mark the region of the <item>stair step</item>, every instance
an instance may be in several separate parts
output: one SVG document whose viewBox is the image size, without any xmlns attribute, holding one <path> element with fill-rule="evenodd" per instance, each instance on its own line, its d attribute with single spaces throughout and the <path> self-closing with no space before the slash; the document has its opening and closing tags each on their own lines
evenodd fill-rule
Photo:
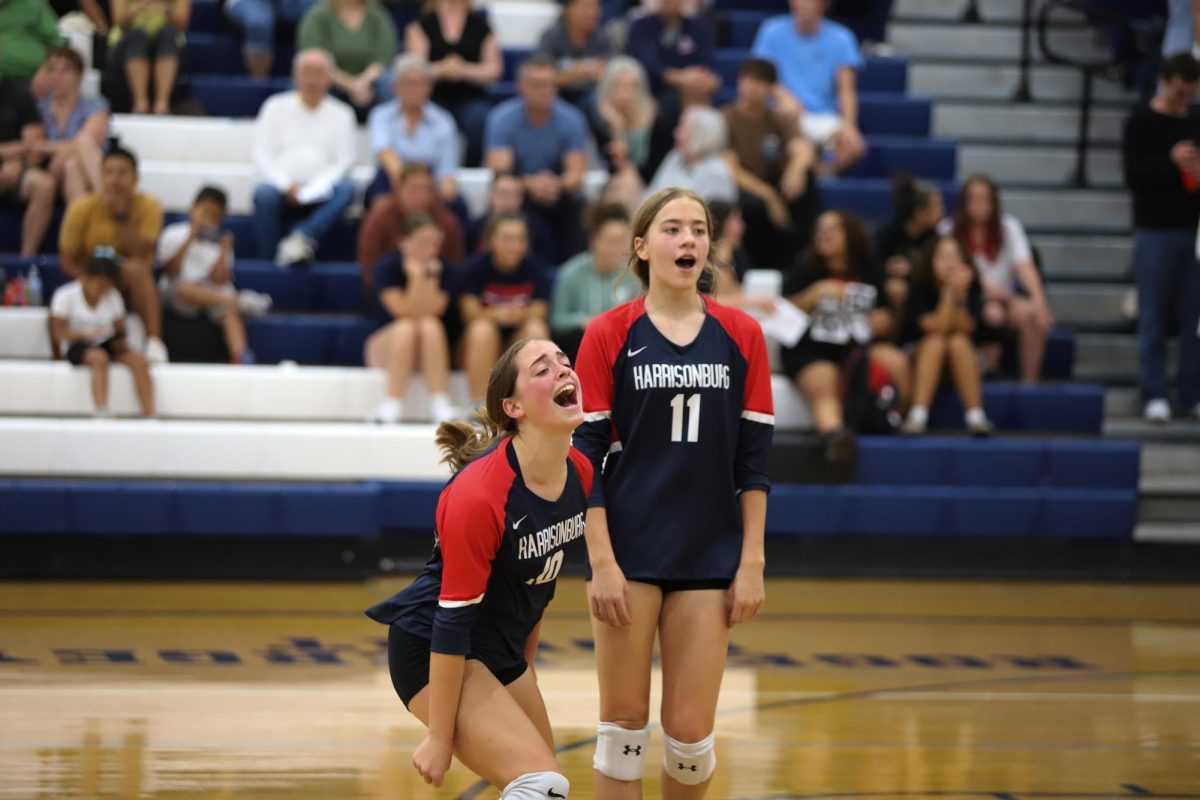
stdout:
<svg viewBox="0 0 1200 800">
<path fill-rule="evenodd" d="M 888 42 L 904 55 L 950 58 L 969 58 L 975 60 L 993 60 L 1013 63 L 1021 52 L 1022 32 L 1019 25 L 1007 23 L 994 23 L 983 25 L 951 25 L 901 21 L 890 24 L 888 32 Z M 1051 48 L 1062 56 L 1090 61 L 1103 61 L 1107 54 L 1104 46 L 1088 28 L 1083 27 L 1053 30 L 1048 34 Z M 1035 62 L 1045 62 L 1040 47 L 1035 39 L 1031 44 L 1031 54 Z"/>
<path fill-rule="evenodd" d="M 1011 146 L 964 144 L 958 148 L 958 167 L 960 175 L 979 173 L 1002 177 L 1005 182 L 1067 187 L 1075 176 L 1077 158 L 1075 145 L 1037 146 Z M 1119 151 L 1111 148 L 1092 149 L 1089 154 L 1087 175 L 1090 187 L 1120 189 L 1123 185 L 1121 158 Z"/>
<path fill-rule="evenodd" d="M 957 140 L 961 143 L 1006 141 L 1059 144 L 1074 144 L 1078 138 L 1079 112 L 1076 108 L 1033 105 L 1006 105 L 951 102 L 935 104 L 933 112 L 934 137 Z M 1119 143 L 1126 111 L 1109 109 L 1095 109 L 1092 114 L 1089 140 L 1096 143 L 1115 145 Z"/>
<path fill-rule="evenodd" d="M 1179 474 L 1144 476 L 1140 482 L 1139 489 L 1141 493 L 1165 496 L 1183 496 L 1195 498 L 1200 497 L 1200 473 L 1188 475 Z M 1195 518 L 1200 521 L 1200 514 Z"/>
<path fill-rule="evenodd" d="M 1200 542 L 1200 524 L 1194 523 L 1183 523 L 1185 524 L 1153 522 L 1149 523 L 1139 523 L 1134 532 L 1134 540 L 1140 542 L 1177 543 L 1191 543 Z"/>
<path fill-rule="evenodd" d="M 1119 419 L 1127 420 L 1140 418 L 1142 411 L 1142 404 L 1139 390 L 1134 387 L 1107 387 L 1105 395 L 1105 419 L 1112 421 Z"/>
<path fill-rule="evenodd" d="M 1128 196 L 1122 192 L 1076 190 L 1006 189 L 1003 194 L 1004 208 L 1023 221 L 1036 221 L 1039 225 L 1069 228 L 1082 232 L 1088 229 L 1112 230 L 1129 228 L 1133 222 Z"/>
<path fill-rule="evenodd" d="M 1133 322 L 1125 316 L 1123 309 L 1128 287 L 1119 285 L 1097 284 L 1051 284 L 1047 286 L 1046 292 L 1050 307 L 1060 324 L 1069 325 L 1106 323 L 1119 324 L 1129 324 Z"/>
<path fill-rule="evenodd" d="M 1020 67 L 1014 64 L 989 64 L 970 61 L 959 63 L 928 61 L 920 55 L 910 54 L 909 81 L 909 92 L 941 99 L 970 98 L 992 100 L 1010 100 L 1015 97 L 1020 81 Z M 1078 102 L 1082 91 L 1082 79 L 1079 71 L 1073 68 L 1054 65 L 1034 65 L 1029 74 L 1029 90 L 1035 101 L 1063 101 Z M 1114 81 L 1097 80 L 1092 85 L 1096 101 L 1133 103 L 1135 96 Z"/>
<path fill-rule="evenodd" d="M 961 20 L 968 7 L 968 0 L 896 0 L 893 13 L 893 18 L 917 18 L 953 21 Z M 982 20 L 986 22 L 1015 22 L 1021 20 L 1023 4 L 1022 0 L 980 0 L 979 9 Z"/>
<path fill-rule="evenodd" d="M 1030 234 L 1031 243 L 1039 250 L 1048 278 L 1057 278 L 1061 276 L 1100 275 L 1118 280 L 1129 279 L 1132 253 L 1132 244 L 1127 236 L 1060 235 L 1040 234 Z M 1028 227 L 1035 220 L 1024 220 Z"/>
<path fill-rule="evenodd" d="M 1136 334 L 1081 334 L 1076 337 L 1076 364 L 1077 372 L 1090 370 L 1129 373 L 1136 374 L 1138 362 L 1138 349 Z M 1178 341 L 1168 341 L 1167 356 L 1168 375 L 1174 375 L 1178 355 Z"/>
<path fill-rule="evenodd" d="M 1143 445 L 1142 475 L 1165 474 L 1179 475 L 1200 473 L 1200 425 L 1189 419 L 1176 419 L 1167 424 L 1148 423 L 1139 418 L 1132 419 L 1118 419 L 1105 421 L 1103 434 L 1110 438 L 1141 441 Z"/>
<path fill-rule="evenodd" d="M 1152 523 L 1156 522 L 1195 523 L 1200 520 L 1200 500 L 1196 499 L 1195 495 L 1173 495 L 1157 494 L 1149 496 L 1143 493 L 1140 497 L 1138 518 L 1140 522 Z"/>
</svg>

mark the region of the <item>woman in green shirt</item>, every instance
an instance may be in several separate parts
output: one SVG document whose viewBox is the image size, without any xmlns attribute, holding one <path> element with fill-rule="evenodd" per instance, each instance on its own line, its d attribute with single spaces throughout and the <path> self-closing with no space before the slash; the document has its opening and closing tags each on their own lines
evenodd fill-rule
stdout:
<svg viewBox="0 0 1200 800">
<path fill-rule="evenodd" d="M 298 29 L 297 43 L 298 49 L 319 48 L 331 54 L 335 63 L 334 85 L 359 111 L 365 111 L 380 100 L 390 97 L 390 81 L 386 72 L 397 51 L 397 33 L 392 16 L 375 0 L 323 0 L 306 13 Z"/>
</svg>

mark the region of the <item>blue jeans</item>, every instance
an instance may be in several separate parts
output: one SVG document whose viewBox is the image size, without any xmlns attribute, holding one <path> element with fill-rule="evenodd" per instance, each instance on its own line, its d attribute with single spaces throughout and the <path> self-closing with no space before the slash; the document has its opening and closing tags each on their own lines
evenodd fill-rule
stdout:
<svg viewBox="0 0 1200 800">
<path fill-rule="evenodd" d="M 466 140 L 466 152 L 463 167 L 477 167 L 482 165 L 484 133 L 487 119 L 492 107 L 491 99 L 484 97 L 470 97 L 460 100 L 443 103 L 435 98 L 434 102 L 439 104 L 454 117 L 459 131 Z"/>
<path fill-rule="evenodd" d="M 1200 403 L 1200 267 L 1195 256 L 1196 232 L 1191 230 L 1155 230 L 1140 228 L 1134 231 L 1134 268 L 1138 291 L 1139 311 L 1138 329 L 1139 379 L 1143 397 L 1146 401 L 1167 398 L 1166 340 L 1169 315 L 1173 309 L 1178 319 L 1180 343 L 1178 379 L 1179 405 L 1188 410 Z"/>
<path fill-rule="evenodd" d="M 261 259 L 273 259 L 280 239 L 280 228 L 285 216 L 291 219 L 301 218 L 292 229 L 317 243 L 330 230 L 353 200 L 355 190 L 351 181 L 343 180 L 335 184 L 332 196 L 326 201 L 307 206 L 289 207 L 282 192 L 268 184 L 259 184 L 255 189 L 253 223 L 258 254 Z"/>
<path fill-rule="evenodd" d="M 1168 22 L 1164 37 L 1162 55 L 1166 57 L 1185 52 L 1191 53 L 1194 42 L 1194 31 L 1193 8 L 1191 0 L 1170 0 Z"/>
<path fill-rule="evenodd" d="M 297 23 L 309 8 L 315 4 L 316 0 L 241 0 L 236 5 L 226 7 L 226 15 L 243 29 L 245 37 L 243 51 L 250 54 L 272 52 L 274 48 L 275 28 L 277 18 L 290 23 Z"/>
</svg>

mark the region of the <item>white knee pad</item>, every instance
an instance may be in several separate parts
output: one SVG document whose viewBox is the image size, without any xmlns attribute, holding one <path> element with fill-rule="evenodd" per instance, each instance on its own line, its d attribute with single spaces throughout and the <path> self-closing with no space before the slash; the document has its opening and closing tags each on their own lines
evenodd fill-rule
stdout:
<svg viewBox="0 0 1200 800">
<path fill-rule="evenodd" d="M 593 763 L 594 769 L 604 775 L 615 780 L 626 781 L 640 780 L 643 775 L 645 757 L 650 735 L 648 727 L 634 730 L 623 728 L 613 723 L 601 722 L 598 726 L 597 743 Z"/>
<path fill-rule="evenodd" d="M 569 796 L 570 784 L 566 777 L 556 772 L 525 773 L 506 786 L 501 793 L 501 800 L 547 800 L 547 798 L 565 798 Z"/>
<path fill-rule="evenodd" d="M 702 783 L 710 778 L 715 770 L 716 758 L 714 746 L 715 734 L 711 733 L 704 739 L 695 743 L 684 743 L 674 739 L 664 732 L 664 767 L 668 775 L 677 782 L 684 785 L 693 785 Z"/>
</svg>

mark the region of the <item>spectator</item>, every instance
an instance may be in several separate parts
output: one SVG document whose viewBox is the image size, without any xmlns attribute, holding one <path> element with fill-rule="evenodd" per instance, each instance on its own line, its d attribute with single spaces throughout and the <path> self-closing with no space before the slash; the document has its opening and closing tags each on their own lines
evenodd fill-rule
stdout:
<svg viewBox="0 0 1200 800">
<path fill-rule="evenodd" d="M 716 273 L 712 293 L 719 302 L 737 307 L 749 312 L 768 315 L 774 311 L 775 298 L 744 295 L 742 285 L 751 267 L 750 257 L 743 245 L 746 227 L 739 205 L 725 201 L 715 201 L 709 205 L 714 230 L 713 241 L 713 260 L 716 266 Z"/>
<path fill-rule="evenodd" d="M 0 5 L 0 75 L 23 87 L 27 86 L 45 59 L 48 49 L 63 44 L 63 39 L 57 30 L 58 18 L 46 0 L 4 0 Z"/>
<path fill-rule="evenodd" d="M 109 33 L 110 27 L 105 8 L 98 0 L 48 0 L 51 7 L 60 23 L 64 21 L 72 14 L 81 14 L 91 25 L 95 32 L 105 37 Z"/>
<path fill-rule="evenodd" d="M 722 108 L 729 134 L 727 157 L 732 164 L 738 191 L 738 198 L 748 231 L 747 243 L 754 263 L 781 268 L 780 254 L 795 252 L 797 244 L 811 240 L 812 225 L 819 209 L 815 177 L 812 173 L 816 155 L 814 146 L 798 132 L 795 103 L 777 82 L 777 70 L 772 62 L 758 58 L 748 58 L 739 67 L 736 100 Z M 775 109 L 769 104 L 773 98 L 776 102 Z"/>
<path fill-rule="evenodd" d="M 1123 141 L 1124 175 L 1132 196 L 1134 224 L 1134 269 L 1138 293 L 1139 378 L 1146 420 L 1165 424 L 1172 414 L 1167 397 L 1166 342 L 1169 315 L 1174 311 L 1179 324 L 1180 346 L 1177 382 L 1179 404 L 1192 417 L 1200 420 L 1200 269 L 1196 256 L 1196 232 L 1200 211 L 1200 114 L 1191 104 L 1200 85 L 1200 65 L 1187 53 L 1169 57 L 1160 68 L 1158 93 L 1148 104 L 1135 110 L 1125 123 Z"/>
<path fill-rule="evenodd" d="M 737 187 L 733 173 L 723 154 L 727 145 L 727 131 L 724 117 L 715 108 L 693 105 L 685 111 L 675 131 L 675 147 L 663 161 L 646 191 L 647 196 L 663 188 L 680 187 L 695 191 L 709 202 L 720 200 L 735 202 L 737 198 Z"/>
<path fill-rule="evenodd" d="M 46 171 L 30 166 L 30 155 L 35 152 L 44 135 L 43 125 L 29 92 L 10 76 L 0 74 L 0 205 L 24 204 L 20 251 L 21 257 L 32 257 L 38 252 L 53 213 L 55 197 L 54 181 Z"/>
<path fill-rule="evenodd" d="M 503 62 L 500 46 L 490 27 L 485 10 L 472 10 L 470 0 L 434 0 L 432 9 L 428 10 L 405 29 L 405 49 L 408 54 L 424 57 L 430 62 L 435 82 L 433 101 L 453 115 L 467 142 L 465 164 L 472 167 L 480 165 L 482 160 L 485 126 L 491 106 L 488 87 L 502 76 Z"/>
<path fill-rule="evenodd" d="M 489 114 L 485 138 L 488 168 L 496 172 L 511 172 L 522 177 L 526 189 L 525 212 L 542 218 L 557 232 L 565 250 L 559 250 L 559 261 L 584 249 L 581 215 L 583 204 L 581 189 L 588 162 L 587 124 L 579 110 L 557 98 L 554 66 L 544 59 L 533 56 L 522 64 L 517 75 L 520 96 L 501 103 Z"/>
<path fill-rule="evenodd" d="M 329 53 L 333 60 L 333 84 L 354 107 L 364 112 L 381 99 L 390 99 L 391 81 L 386 72 L 397 51 L 397 35 L 393 18 L 374 0 L 322 0 L 311 7 L 304 15 L 297 34 L 297 47 L 302 50 L 319 49 Z"/>
<path fill-rule="evenodd" d="M 427 164 L 433 171 L 441 197 L 447 204 L 458 200 L 457 170 L 459 166 L 459 146 L 454 119 L 448 112 L 430 102 L 432 75 L 427 61 L 417 56 L 406 55 L 398 58 L 392 71 L 396 99 L 372 109 L 368 124 L 373 155 L 379 166 L 378 174 L 367 192 L 367 207 L 375 197 L 398 188 L 405 163 L 416 162 Z"/>
<path fill-rule="evenodd" d="M 685 13 L 683 0 L 660 0 L 655 11 L 636 18 L 629 27 L 626 52 L 640 62 L 651 81 L 651 86 L 663 112 L 676 118 L 683 108 L 692 105 L 708 105 L 721 85 L 721 80 L 711 68 L 715 46 L 714 34 L 705 20 L 698 16 Z"/>
<path fill-rule="evenodd" d="M 236 290 L 233 283 L 234 257 L 233 234 L 220 230 L 227 208 L 226 194 L 220 189 L 206 186 L 199 191 L 192 205 L 189 219 L 167 226 L 159 237 L 156 257 L 164 272 L 159 285 L 167 305 L 178 315 L 194 318 L 203 313 L 213 322 L 221 327 L 231 362 L 235 364 L 255 364 L 254 354 L 247 344 L 247 337 L 242 315 L 258 316 L 267 312 L 272 304 L 271 296 L 250 290 Z"/>
<path fill-rule="evenodd" d="M 783 295 L 810 317 L 807 328 L 797 345 L 782 350 L 783 369 L 795 382 L 808 405 L 817 432 L 825 437 L 827 458 L 833 462 L 848 457 L 854 436 L 847 430 L 840 388 L 843 367 L 855 348 L 865 348 L 871 361 L 881 364 L 904 397 L 907 387 L 907 361 L 895 346 L 879 340 L 893 334 L 894 318 L 884 305 L 880 275 L 871 255 L 869 237 L 862 221 L 847 211 L 827 211 L 818 218 L 812 247 L 784 279 Z"/>
<path fill-rule="evenodd" d="M 425 163 L 413 161 L 406 165 L 401 171 L 398 190 L 374 205 L 360 228 L 357 253 L 365 284 L 369 286 L 375 282 L 371 271 L 383 255 L 394 250 L 396 242 L 401 239 L 406 217 L 412 214 L 424 214 L 432 217 L 442 234 L 439 254 L 442 260 L 461 265 L 466 255 L 461 225 L 456 215 L 447 208 L 437 195 L 431 170 Z"/>
<path fill-rule="evenodd" d="M 147 331 L 145 354 L 151 363 L 167 362 L 167 350 L 161 339 L 161 311 L 152 271 L 155 244 L 162 228 L 163 211 L 158 199 L 137 191 L 138 171 L 136 158 L 132 152 L 115 146 L 101 160 L 101 190 L 83 196 L 68 206 L 60 231 L 59 246 L 61 265 L 64 276 L 71 279 L 79 278 L 84 267 L 100 248 L 106 248 L 116 253 L 121 270 L 121 281 L 128 289 L 135 307 Z"/>
<path fill-rule="evenodd" d="M 606 198 L 622 203 L 631 208 L 639 204 L 644 180 L 648 180 L 658 166 L 650 162 L 651 140 L 658 113 L 657 105 L 650 94 L 646 75 L 639 62 L 627 56 L 618 56 L 609 61 L 598 86 L 596 135 L 600 149 L 607 157 L 611 178 L 605 190 Z"/>
<path fill-rule="evenodd" d="M 38 143 L 37 152 L 50 158 L 48 169 L 68 204 L 81 196 L 98 188 L 100 184 L 100 164 L 103 147 L 109 133 L 109 105 L 103 98 L 83 97 L 80 91 L 83 73 L 83 59 L 76 50 L 66 46 L 53 48 L 48 53 L 45 71 L 49 93 L 38 105 L 48 140 Z"/>
<path fill-rule="evenodd" d="M 864 51 L 878 55 L 889 55 L 893 53 L 892 49 L 886 45 L 886 27 L 891 15 L 894 0 L 834 0 L 830 14 L 848 26 L 862 44 Z"/>
<path fill-rule="evenodd" d="M 448 389 L 450 362 L 446 327 L 443 319 L 450 302 L 449 272 L 438 257 L 443 235 L 431 216 L 418 212 L 407 216 L 394 251 L 382 257 L 374 269 L 374 320 L 379 326 L 365 344 L 365 361 L 368 368 L 385 369 L 387 373 L 386 398 L 373 415 L 374 422 L 396 424 L 403 417 L 403 402 L 412 372 L 419 364 L 430 395 L 432 421 L 436 424 L 453 419 L 458 413 L 449 400 Z"/>
<path fill-rule="evenodd" d="M 121 281 L 123 271 L 118 256 L 110 249 L 88 261 L 77 279 L 60 286 L 53 295 L 50 307 L 50 327 L 53 349 L 59 353 L 62 343 L 67 345 L 65 357 L 73 366 L 86 365 L 91 371 L 91 385 L 96 417 L 105 418 L 112 416 L 108 408 L 108 367 L 114 361 L 122 363 L 131 371 L 143 416 L 154 417 L 155 411 L 152 382 L 147 361 L 142 355 L 129 349 L 125 339 L 125 306 L 117 287 Z"/>
<path fill-rule="evenodd" d="M 944 371 L 948 368 L 965 411 L 967 429 L 975 436 L 989 436 L 993 428 L 983 409 L 980 370 L 973 338 L 982 314 L 982 293 L 978 273 L 961 243 L 954 236 L 936 238 L 925 246 L 914 262 L 910 292 L 908 296 L 904 340 L 914 345 L 912 403 L 901 431 L 908 434 L 923 434 L 927 427 L 928 411 Z"/>
<path fill-rule="evenodd" d="M 254 219 L 256 242 L 260 258 L 273 259 L 280 267 L 313 259 L 320 239 L 329 232 L 353 199 L 354 188 L 348 176 L 355 160 L 357 130 L 352 109 L 329 94 L 333 72 L 332 58 L 322 50 L 310 49 L 296 53 L 293 74 L 298 89 L 269 97 L 260 110 L 255 123 L 254 158 L 260 181 L 254 192 Z M 283 219 L 299 221 L 281 242 L 279 232 Z"/>
<path fill-rule="evenodd" d="M 491 218 L 498 215 L 522 214 L 525 201 L 525 187 L 521 179 L 513 174 L 498 173 L 493 176 L 489 189 L 487 206 L 482 214 L 469 221 L 465 230 L 467 251 L 473 253 L 482 251 L 487 245 L 484 233 Z M 553 263 L 560 249 L 555 232 L 544 220 L 536 216 L 527 216 L 526 221 L 532 254 L 544 263 Z"/>
<path fill-rule="evenodd" d="M 892 182 L 892 219 L 879 230 L 876 239 L 876 252 L 884 264 L 886 294 L 892 309 L 900 315 L 906 304 L 910 274 L 917 255 L 937 238 L 937 228 L 945 213 L 942 193 L 934 183 L 915 179 L 909 172 L 895 175 Z"/>
<path fill-rule="evenodd" d="M 1180 53 L 1189 53 L 1195 58 L 1200 56 L 1200 31 L 1195 24 L 1195 20 L 1200 14 L 1200 0 L 1169 0 L 1169 14 L 1161 51 L 1164 59 Z"/>
<path fill-rule="evenodd" d="M 542 34 L 535 54 L 552 62 L 557 67 L 557 77 L 560 96 L 567 102 L 575 106 L 590 120 L 596 113 L 596 87 L 606 68 L 608 59 L 618 53 L 608 33 L 600 26 L 600 0 L 564 0 L 561 18 Z"/>
<path fill-rule="evenodd" d="M 244 37 L 243 46 L 243 57 L 247 73 L 253 78 L 264 79 L 270 76 L 274 63 L 277 21 L 293 25 L 297 24 L 318 0 L 227 0 L 224 6 L 225 15 L 242 29 Z"/>
<path fill-rule="evenodd" d="M 112 0 L 113 27 L 109 35 L 110 56 L 123 66 L 124 73 L 133 101 L 132 114 L 170 114 L 170 103 L 178 71 L 179 59 L 191 13 L 191 0 Z M 153 75 L 154 102 L 152 107 L 150 100 L 151 71 Z"/>
<path fill-rule="evenodd" d="M 773 17 L 763 22 L 758 31 L 752 49 L 754 56 L 774 61 L 784 86 L 799 102 L 801 110 L 800 125 L 805 137 L 818 146 L 833 151 L 833 171 L 841 172 L 865 155 L 867 147 L 859 126 L 856 70 L 862 67 L 863 61 L 853 34 L 843 26 L 823 17 L 830 0 L 790 0 L 791 14 Z"/>
<path fill-rule="evenodd" d="M 587 213 L 590 249 L 575 256 L 561 266 L 554 284 L 550 321 L 553 339 L 574 362 L 586 326 L 598 315 L 641 294 L 641 284 L 635 274 L 627 268 L 630 237 L 628 210 L 623 205 L 610 203 L 592 206 Z"/>
<path fill-rule="evenodd" d="M 530 337 L 548 338 L 549 332 L 546 322 L 548 301 L 550 297 L 550 281 L 541 262 L 529 256 L 527 225 L 520 214 L 494 216 L 489 222 L 486 234 L 489 249 L 466 262 L 460 304 L 462 317 L 466 327 L 463 344 L 463 363 L 467 378 L 472 408 L 482 404 L 490 371 L 500 355 L 502 347 L 520 339 Z"/>
<path fill-rule="evenodd" d="M 1019 345 L 1020 379 L 1028 384 L 1038 380 L 1048 332 L 1054 326 L 1054 318 L 1047 305 L 1042 284 L 1025 231 L 1020 221 L 1002 210 L 998 189 L 989 177 L 978 175 L 967 179 L 960 194 L 958 209 L 952 223 L 954 235 L 963 243 L 978 270 L 984 294 L 983 323 L 980 338 L 984 344 L 985 371 L 994 371 L 998 365 L 1001 341 L 1005 331 L 1015 331 Z"/>
</svg>

